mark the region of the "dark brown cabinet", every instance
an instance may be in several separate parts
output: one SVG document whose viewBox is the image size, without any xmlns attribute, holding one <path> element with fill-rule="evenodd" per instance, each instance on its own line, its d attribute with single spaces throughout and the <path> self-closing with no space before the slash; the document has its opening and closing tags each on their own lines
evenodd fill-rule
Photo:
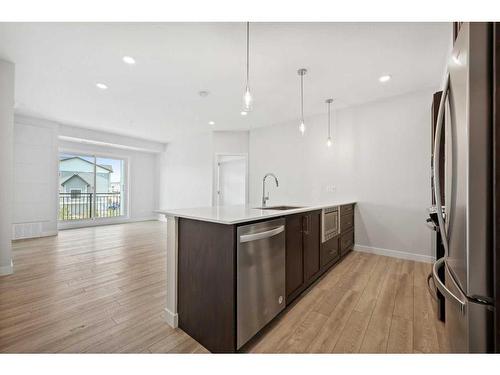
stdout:
<svg viewBox="0 0 500 375">
<path fill-rule="evenodd" d="M 294 292 L 298 290 L 304 284 L 303 261 L 303 239 L 302 226 L 303 222 L 301 213 L 297 215 L 291 215 L 286 217 L 286 291 L 287 299 Z"/>
<path fill-rule="evenodd" d="M 340 257 L 339 237 L 338 235 L 321 244 L 320 255 L 320 267 L 328 267 L 330 263 L 336 260 Z"/>
<path fill-rule="evenodd" d="M 340 252 L 342 256 L 344 255 L 352 249 L 354 245 L 354 209 L 353 205 L 344 205 L 340 207 L 340 234 L 341 232 L 340 241 Z"/>
<path fill-rule="evenodd" d="M 340 234 L 322 243 L 321 238 L 321 210 L 286 216 L 286 286 L 287 304 L 291 303 L 298 296 L 343 256 L 353 248 L 354 242 L 354 204 L 340 206 L 339 214 Z"/>
<path fill-rule="evenodd" d="M 354 232 L 352 229 L 342 234 L 340 239 L 341 245 L 341 253 L 342 257 L 344 255 L 352 249 L 354 244 Z"/>
<path fill-rule="evenodd" d="M 213 353 L 235 352 L 236 332 L 235 268 L 236 226 L 180 218 L 178 225 L 178 305 L 179 327 Z"/>
<path fill-rule="evenodd" d="M 237 251 L 237 225 L 227 225 L 189 219 L 179 218 L 178 225 L 178 301 L 179 327 L 212 352 L 237 352 L 236 340 L 237 336 L 237 271 L 236 267 Z M 354 216 L 353 205 L 340 206 L 339 216 L 340 234 L 326 241 L 321 243 L 321 210 L 312 211 L 289 215 L 284 215 L 286 223 L 285 229 L 286 247 L 285 266 L 286 304 L 288 305 L 326 272 L 354 246 Z"/>
<path fill-rule="evenodd" d="M 342 233 L 343 233 L 353 228 L 354 224 L 354 216 L 352 210 L 351 212 L 343 214 L 343 216 L 341 213 L 340 220 L 340 229 Z"/>
<path fill-rule="evenodd" d="M 290 302 L 304 290 L 316 277 L 320 269 L 320 230 L 321 210 L 286 216 L 286 286 L 287 302 Z"/>
<path fill-rule="evenodd" d="M 342 216 L 348 214 L 352 214 L 354 211 L 354 205 L 352 204 L 349 204 L 345 205 L 341 205 L 340 208 L 340 215 Z"/>
<path fill-rule="evenodd" d="M 315 212 L 308 213 L 303 216 L 303 240 L 304 262 L 304 282 L 306 283 L 310 281 L 320 269 L 320 226 L 321 212 Z"/>
</svg>

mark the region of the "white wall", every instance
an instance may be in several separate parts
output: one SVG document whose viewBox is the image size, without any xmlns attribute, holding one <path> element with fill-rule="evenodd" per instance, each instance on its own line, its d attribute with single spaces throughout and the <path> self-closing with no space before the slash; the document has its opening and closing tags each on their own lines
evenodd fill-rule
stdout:
<svg viewBox="0 0 500 375">
<path fill-rule="evenodd" d="M 216 154 L 231 154 L 248 153 L 249 143 L 249 132 L 245 131 L 212 131 L 213 152 Z"/>
<path fill-rule="evenodd" d="M 114 156 L 126 158 L 129 162 L 129 209 L 127 218 L 113 218 L 108 222 L 121 222 L 143 220 L 157 218 L 153 211 L 159 206 L 159 151 L 165 149 L 163 144 L 119 136 L 113 139 L 112 134 L 72 127 L 45 120 L 22 116 L 16 116 L 14 130 L 14 209 L 12 235 L 13 239 L 52 235 L 57 233 L 58 225 L 57 219 L 58 207 L 58 157 L 59 147 L 69 150 Z M 82 224 L 74 223 L 60 226 L 65 227 L 78 226 Z M 79 140 L 78 142 L 63 140 L 59 138 Z M 85 140 L 98 143 L 80 143 Z M 148 149 L 152 152 L 141 151 Z"/>
<path fill-rule="evenodd" d="M 248 153 L 248 132 L 207 131 L 206 133 L 179 139 L 167 144 L 166 150 L 161 157 L 160 178 L 160 207 L 172 209 L 208 206 L 212 205 L 212 194 L 214 187 L 214 171 L 215 155 L 222 153 Z"/>
<path fill-rule="evenodd" d="M 270 203 L 303 202 L 311 203 L 353 199 L 357 201 L 355 242 L 359 249 L 409 257 L 414 259 L 429 260 L 431 255 L 430 232 L 425 225 L 430 198 L 430 107 L 433 90 L 428 90 L 340 110 L 335 113 L 332 148 L 326 147 L 327 129 L 326 115 L 307 119 L 307 133 L 302 137 L 298 130 L 298 122 L 254 129 L 250 133 L 250 201 L 259 202 L 261 193 L 261 177 L 267 172 L 274 172 L 280 180 L 280 188 L 269 185 Z M 400 254 L 390 251 L 405 252 Z"/>
<path fill-rule="evenodd" d="M 182 208 L 206 206 L 211 206 L 212 182 L 212 138 L 210 133 L 202 134 L 181 139 L 167 144 L 166 150 L 161 157 L 161 177 L 160 208 Z"/>
<path fill-rule="evenodd" d="M 57 234 L 58 173 L 57 124 L 51 122 L 16 116 L 14 132 L 14 209 L 12 233 L 13 239 L 53 235 Z"/>
</svg>

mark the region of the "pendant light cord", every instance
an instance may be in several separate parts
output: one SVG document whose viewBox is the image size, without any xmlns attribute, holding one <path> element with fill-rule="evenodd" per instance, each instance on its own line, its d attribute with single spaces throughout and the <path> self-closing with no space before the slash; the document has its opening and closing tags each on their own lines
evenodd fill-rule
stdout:
<svg viewBox="0 0 500 375">
<path fill-rule="evenodd" d="M 304 104 L 303 91 L 303 74 L 301 74 L 301 106 L 301 121 L 304 122 L 304 113 L 303 108 Z"/>
<path fill-rule="evenodd" d="M 248 89 L 249 83 L 249 22 L 247 22 L 246 29 L 246 85 Z"/>
<path fill-rule="evenodd" d="M 332 103 L 328 102 L 328 137 L 330 140 L 331 134 L 331 109 L 330 111 L 331 104 Z"/>
</svg>

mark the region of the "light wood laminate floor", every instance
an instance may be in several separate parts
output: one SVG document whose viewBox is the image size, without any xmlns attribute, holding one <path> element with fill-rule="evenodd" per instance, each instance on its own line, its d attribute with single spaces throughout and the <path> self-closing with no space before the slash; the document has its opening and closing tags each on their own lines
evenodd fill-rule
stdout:
<svg viewBox="0 0 500 375">
<path fill-rule="evenodd" d="M 62 231 L 55 237 L 17 241 L 13 245 L 15 271 L 13 275 L 0 277 L 0 352 L 73 352 L 110 353 L 123 352 L 146 353 L 207 353 L 206 349 L 179 329 L 172 329 L 163 321 L 166 287 L 166 224 L 159 222 L 142 222 Z M 426 277 L 431 265 L 353 252 L 337 265 L 302 298 L 246 347 L 246 351 L 262 353 L 293 352 L 444 352 L 448 350 L 442 324 L 435 319 L 434 304 L 427 290 Z"/>
</svg>

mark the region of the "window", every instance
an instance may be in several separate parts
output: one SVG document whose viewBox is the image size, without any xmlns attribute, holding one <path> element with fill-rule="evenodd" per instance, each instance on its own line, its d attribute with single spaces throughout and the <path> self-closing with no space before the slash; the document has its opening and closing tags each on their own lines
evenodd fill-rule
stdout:
<svg viewBox="0 0 500 375">
<path fill-rule="evenodd" d="M 61 152 L 59 159 L 59 221 L 95 219 L 117 217 L 126 215 L 125 206 L 125 160 L 98 156 Z"/>
<path fill-rule="evenodd" d="M 71 199 L 76 199 L 80 198 L 81 194 L 81 189 L 71 189 Z"/>
</svg>

